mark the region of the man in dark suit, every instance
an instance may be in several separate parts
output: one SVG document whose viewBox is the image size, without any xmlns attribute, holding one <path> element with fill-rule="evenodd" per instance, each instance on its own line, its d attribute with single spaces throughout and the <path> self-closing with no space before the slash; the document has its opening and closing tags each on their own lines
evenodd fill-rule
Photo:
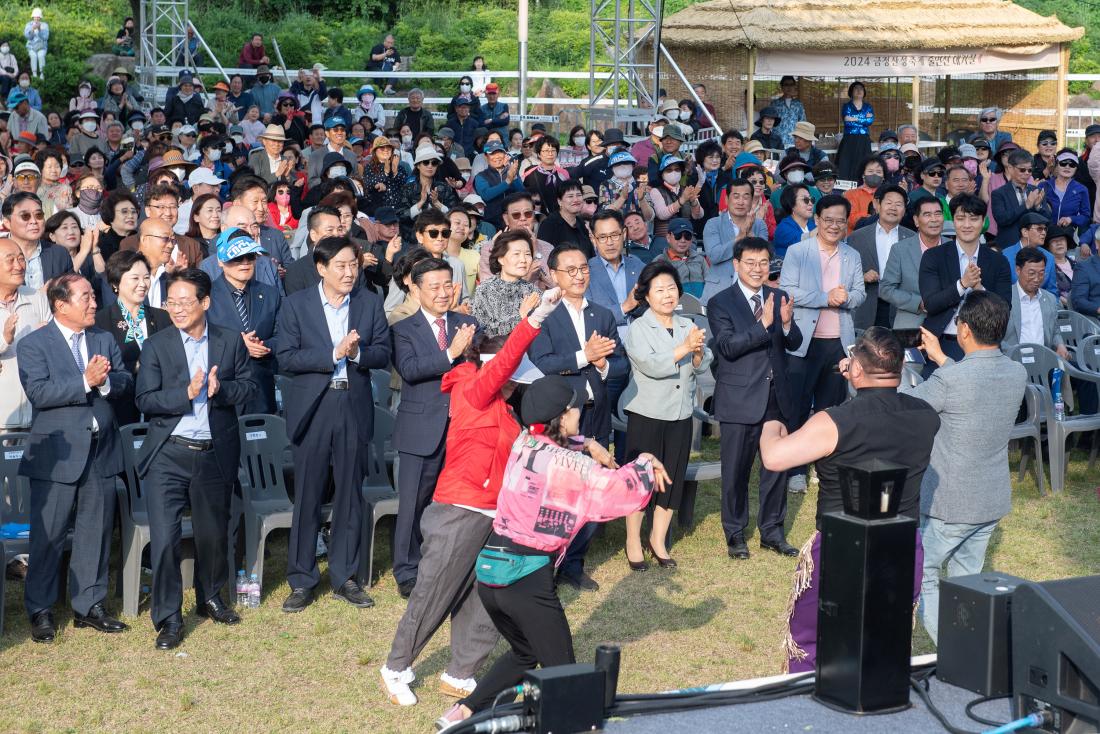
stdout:
<svg viewBox="0 0 1100 734">
<path fill-rule="evenodd" d="M 182 640 L 181 522 L 185 507 L 190 506 L 195 548 L 195 583 L 197 614 L 220 624 L 237 624 L 241 619 L 221 598 L 221 590 L 229 583 L 228 548 L 229 505 L 240 459 L 237 410 L 255 396 L 256 388 L 248 353 L 239 334 L 208 322 L 211 281 L 205 272 L 190 267 L 170 275 L 165 305 L 175 328 L 161 330 L 144 342 L 135 400 L 148 422 L 148 433 L 139 451 L 137 469 L 145 490 L 150 528 L 150 558 L 153 571 L 151 619 L 158 632 L 156 649 L 174 649 Z"/>
<path fill-rule="evenodd" d="M 16 347 L 20 381 L 34 411 L 31 435 L 20 465 L 20 474 L 29 478 L 31 489 L 30 563 L 25 585 L 25 604 L 31 623 L 31 635 L 34 642 L 52 642 L 56 633 L 51 609 L 58 596 L 60 564 L 70 526 L 73 533 L 68 588 L 74 613 L 74 625 L 109 633 L 125 631 L 128 627 L 107 614 L 104 604 L 107 596 L 108 564 L 118 482 L 124 464 L 112 402 L 128 400 L 133 390 L 132 376 L 124 368 L 119 348 L 111 335 L 93 327 L 97 304 L 89 281 L 71 272 L 57 277 L 46 291 L 53 321 L 22 338 Z"/>
<path fill-rule="evenodd" d="M 999 253 L 988 247 L 980 247 L 980 238 L 985 216 L 985 202 L 973 195 L 965 194 L 954 198 L 950 205 L 956 232 L 956 240 L 927 250 L 922 256 L 919 277 L 920 292 L 927 315 L 922 325 L 939 338 L 943 350 L 951 359 L 960 360 L 965 356 L 957 341 L 955 316 L 964 296 L 972 290 L 985 290 L 995 293 L 1008 303 L 1012 302 L 1010 276 L 1006 259 Z"/>
<path fill-rule="evenodd" d="M 278 318 L 279 338 L 276 355 L 282 373 L 293 379 L 284 403 L 295 468 L 295 500 L 288 555 L 288 581 L 292 591 L 283 604 L 283 612 L 296 613 L 310 604 L 320 579 L 316 558 L 316 536 L 320 527 L 323 496 L 330 471 L 334 486 L 332 535 L 328 546 L 329 576 L 335 596 L 359 608 L 374 605 L 357 581 L 364 506 L 361 490 L 373 429 L 373 400 L 370 370 L 387 368 L 391 353 L 390 337 L 380 297 L 364 289 L 354 289 L 360 270 L 360 249 L 347 237 L 330 237 L 317 242 L 311 254 L 322 282 L 316 287 L 295 292 L 283 301 Z"/>
<path fill-rule="evenodd" d="M 580 245 L 568 242 L 555 248 L 549 256 L 549 266 L 558 286 L 562 288 L 563 307 L 556 309 L 544 322 L 540 333 L 528 350 L 529 359 L 545 374 L 565 375 L 578 395 L 584 396 L 580 427 L 581 435 L 593 437 L 606 447 L 611 425 L 611 406 L 606 385 L 609 376 L 626 374 L 627 366 L 624 351 L 618 339 L 615 318 L 608 309 L 588 301 L 585 296 L 589 283 L 589 263 Z M 583 571 L 584 555 L 599 525 L 590 522 L 574 538 L 558 571 L 558 579 L 583 590 L 598 590 L 599 585 Z"/>
<path fill-rule="evenodd" d="M 1044 192 L 1034 185 L 1027 183 L 1032 173 L 1033 158 L 1032 154 L 1022 149 L 1012 151 L 1005 156 L 1005 167 L 1004 174 L 1008 180 L 1006 184 L 995 190 L 991 196 L 992 213 L 997 226 L 996 245 L 1002 250 L 1020 241 L 1020 220 L 1027 211 L 1034 211 L 1044 214 L 1048 220 L 1052 218 L 1049 203 L 1045 201 Z"/>
<path fill-rule="evenodd" d="M 906 212 L 907 193 L 897 185 L 879 187 L 874 194 L 874 204 L 878 217 L 876 222 L 852 232 L 848 237 L 847 244 L 859 253 L 862 265 L 866 296 L 864 302 L 855 310 L 853 317 L 855 328 L 863 331 L 873 325 L 890 327 L 893 321 L 893 305 L 879 296 L 879 283 L 885 270 L 891 250 L 898 242 L 914 235 L 913 231 L 899 225 Z"/>
<path fill-rule="evenodd" d="M 243 340 L 253 368 L 252 373 L 258 387 L 255 397 L 242 405 L 242 414 L 259 413 L 273 414 L 277 412 L 274 381 L 276 362 L 274 354 L 277 330 L 276 319 L 281 299 L 278 288 L 255 280 L 257 258 L 267 253 L 263 247 L 244 230 L 234 229 L 222 232 L 216 240 L 216 254 L 223 274 L 213 280 L 211 288 L 211 302 L 207 317 L 210 322 L 240 334 Z"/>
<path fill-rule="evenodd" d="M 9 232 L 10 239 L 18 245 L 26 260 L 25 285 L 38 290 L 51 279 L 61 274 L 73 272 L 72 258 L 64 248 L 43 240 L 44 228 L 44 214 L 41 201 L 36 194 L 18 191 L 7 198 L 0 209 L 5 229 Z"/>
<path fill-rule="evenodd" d="M 401 596 L 407 599 L 415 585 L 421 552 L 420 516 L 431 500 L 444 459 L 445 438 L 449 417 L 449 394 L 440 391 L 441 380 L 472 341 L 477 328 L 476 319 L 450 310 L 454 289 L 452 269 L 446 261 L 433 258 L 417 263 L 410 275 L 420 302 L 419 311 L 393 325 L 393 365 L 403 381 L 392 443 L 400 458 L 397 479 L 400 502 L 394 536 L 394 575 Z"/>
<path fill-rule="evenodd" d="M 284 289 L 287 296 L 304 289 L 314 287 L 321 281 L 311 255 L 315 244 L 324 238 L 338 236 L 341 229 L 340 211 L 331 207 L 318 205 L 311 208 L 307 221 L 308 242 L 306 252 L 287 267 L 284 281 Z"/>
<path fill-rule="evenodd" d="M 735 243 L 733 263 L 738 277 L 734 285 L 714 295 L 708 302 L 708 316 L 717 368 L 717 383 L 714 395 L 715 415 L 721 424 L 722 494 L 722 522 L 730 558 L 741 560 L 750 558 L 744 534 L 748 524 L 748 487 L 751 470 L 757 455 L 762 427 L 767 420 L 781 420 L 790 425 L 799 418 L 798 398 L 788 380 L 786 351 L 799 348 L 804 338 L 793 318 L 794 301 L 783 291 L 765 285 L 768 275 L 770 251 L 768 241 L 750 236 Z M 784 527 L 787 504 L 785 473 L 760 468 L 758 526 L 761 547 L 788 556 L 797 556 L 798 550 L 786 541 Z"/>
</svg>

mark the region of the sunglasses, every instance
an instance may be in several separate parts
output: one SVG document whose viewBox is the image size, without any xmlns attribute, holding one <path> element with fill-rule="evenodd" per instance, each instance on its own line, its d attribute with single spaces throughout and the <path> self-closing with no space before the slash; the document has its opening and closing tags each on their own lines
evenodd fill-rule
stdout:
<svg viewBox="0 0 1100 734">
<path fill-rule="evenodd" d="M 434 228 L 428 228 L 423 231 L 427 237 L 431 239 L 448 238 L 450 237 L 452 230 L 449 228 L 438 229 Z"/>
<path fill-rule="evenodd" d="M 993 123 L 997 122 L 997 118 L 993 117 L 982 117 L 984 118 L 980 118 L 980 122 L 985 123 Z"/>
<path fill-rule="evenodd" d="M 940 169 L 933 170 L 927 171 L 925 175 L 932 177 L 938 177 L 942 178 L 944 175 L 944 170 Z"/>
<path fill-rule="evenodd" d="M 1078 162 L 1073 160 L 1066 160 L 1062 161 L 1058 161 L 1058 165 L 1062 167 L 1074 168 L 1078 168 Z"/>
<path fill-rule="evenodd" d="M 249 254 L 242 255 L 229 261 L 231 263 L 249 263 L 254 262 L 257 258 L 257 253 L 247 253 Z"/>
<path fill-rule="evenodd" d="M 45 218 L 43 210 L 37 210 L 33 212 L 24 211 L 19 213 L 20 220 L 24 222 L 37 221 L 42 222 Z"/>
<path fill-rule="evenodd" d="M 509 215 L 514 219 L 530 219 L 534 217 L 534 210 L 527 210 L 525 211 L 515 212 Z"/>
<path fill-rule="evenodd" d="M 431 166 L 438 166 L 440 161 L 432 159 L 422 161 L 420 165 Z"/>
<path fill-rule="evenodd" d="M 673 239 L 680 240 L 689 240 L 693 239 L 692 233 L 688 232 L 683 232 L 685 233 L 673 234 L 672 237 Z"/>
</svg>

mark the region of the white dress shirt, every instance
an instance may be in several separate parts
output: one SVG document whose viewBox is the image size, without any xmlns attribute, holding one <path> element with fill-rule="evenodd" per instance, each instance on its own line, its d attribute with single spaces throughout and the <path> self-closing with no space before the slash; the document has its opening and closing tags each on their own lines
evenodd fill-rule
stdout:
<svg viewBox="0 0 1100 734">
<path fill-rule="evenodd" d="M 86 335 L 85 331 L 80 331 L 79 348 L 82 361 L 86 369 L 88 363 L 89 355 L 88 355 Z M 77 333 L 55 320 L 54 322 L 61 333 L 65 341 L 66 345 L 71 351 L 71 347 L 73 335 Z M 106 397 L 110 391 L 110 383 L 109 378 L 102 385 L 96 388 L 101 396 Z M 88 383 L 85 377 L 83 381 L 85 393 L 91 392 L 93 389 Z M 98 433 L 100 427 L 97 421 L 93 415 L 93 431 Z"/>
<path fill-rule="evenodd" d="M 1019 343 L 1039 344 L 1045 346 L 1044 328 L 1040 297 L 1042 293 L 1038 292 L 1034 297 L 1027 295 L 1017 282 L 1016 286 L 1018 293 L 1021 307 L 1020 312 L 1020 324 Z"/>
<path fill-rule="evenodd" d="M 876 223 L 875 227 L 876 249 L 879 266 L 877 270 L 881 276 L 893 247 L 898 241 L 899 237 L 899 227 L 895 226 L 891 231 L 887 232 L 880 224 Z"/>
<path fill-rule="evenodd" d="M 962 285 L 961 276 L 965 271 L 971 262 L 977 263 L 978 250 L 976 248 L 972 259 L 956 241 L 956 246 L 957 256 L 959 260 L 960 278 L 957 282 L 957 288 L 959 295 L 963 297 L 973 289 L 966 288 Z M 956 309 L 954 316 L 949 320 L 942 333 L 954 336 L 957 335 L 957 320 L 958 310 L 961 306 L 961 302 Z"/>
<path fill-rule="evenodd" d="M 437 317 L 433 316 L 422 307 L 419 311 L 428 323 L 437 342 L 439 344 L 440 332 L 440 328 L 436 323 Z M 447 336 L 448 321 L 446 313 L 438 317 L 444 321 L 442 328 L 442 342 L 449 345 L 449 340 Z"/>
<path fill-rule="evenodd" d="M 338 344 L 349 333 L 350 301 L 350 294 L 344 298 L 340 306 L 333 306 L 329 301 L 324 291 L 323 281 L 317 284 L 328 329 L 333 346 L 333 359 L 335 367 L 331 379 L 336 380 L 347 379 L 347 363 L 350 358 L 337 358 L 335 351 Z M 355 362 L 356 358 L 349 361 Z"/>
<path fill-rule="evenodd" d="M 161 284 L 161 276 L 167 273 L 164 265 L 160 265 L 152 275 L 146 297 L 146 301 L 152 306 L 156 308 L 164 308 L 163 303 L 166 297 L 166 293 L 162 291 Z"/>
<path fill-rule="evenodd" d="M 588 305 L 587 299 L 582 299 L 580 308 L 576 309 L 569 300 L 563 299 L 562 304 L 572 323 L 581 347 L 576 353 L 577 369 L 581 369 L 589 364 L 584 347 L 590 335 L 585 333 L 584 310 Z M 609 370 L 609 363 L 605 360 L 605 366 L 601 369 L 597 367 L 601 380 L 606 380 Z M 587 395 L 588 399 L 593 399 L 592 387 L 586 383 Z"/>
</svg>

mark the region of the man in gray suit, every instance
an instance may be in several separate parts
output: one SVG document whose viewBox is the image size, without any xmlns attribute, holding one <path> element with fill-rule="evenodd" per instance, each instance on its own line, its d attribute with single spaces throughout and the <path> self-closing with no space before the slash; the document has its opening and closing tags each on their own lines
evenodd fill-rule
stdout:
<svg viewBox="0 0 1100 734">
<path fill-rule="evenodd" d="M 938 412 L 941 423 L 932 448 L 931 463 L 921 483 L 921 523 L 924 563 L 920 609 L 921 620 L 933 641 L 937 640 L 940 571 L 946 560 L 949 577 L 982 573 L 988 542 L 1000 519 L 1011 511 L 1011 486 L 1006 449 L 1028 378 L 1024 367 L 1005 356 L 999 349 L 1009 322 L 1009 304 L 991 291 L 973 290 L 964 298 L 957 315 L 957 341 L 965 356 L 957 364 L 946 356 L 934 334 L 922 326 L 923 347 L 929 359 L 940 366 L 925 382 L 900 391 L 924 400 Z"/>
<path fill-rule="evenodd" d="M 893 316 L 892 329 L 909 329 L 918 328 L 924 320 L 926 313 L 919 286 L 919 273 L 921 258 L 925 251 L 943 243 L 944 214 L 939 200 L 933 197 L 920 197 L 909 206 L 918 230 L 916 235 L 899 240 L 891 250 L 879 283 L 879 297 L 891 304 Z"/>
<path fill-rule="evenodd" d="M 835 367 L 845 356 L 844 348 L 855 343 L 855 329 L 852 314 L 865 300 L 863 271 L 859 254 L 843 242 L 850 210 L 850 201 L 836 194 L 822 196 L 815 206 L 816 229 L 813 236 L 789 247 L 783 261 L 779 287 L 791 296 L 795 304 L 794 321 L 804 338 L 799 347 L 788 351 L 789 378 L 796 393 L 798 412 L 789 428 L 793 431 L 801 427 L 809 417 L 811 406 L 817 411 L 841 404 L 847 397 L 847 384 Z M 788 491 L 803 493 L 806 489 L 806 470 L 803 466 L 793 469 L 788 476 Z"/>
<path fill-rule="evenodd" d="M 69 529 L 73 532 L 68 585 L 76 627 L 90 627 L 105 633 L 123 632 L 129 627 L 106 613 L 108 563 L 119 475 L 124 468 L 116 418 L 109 401 L 129 401 L 133 388 L 133 377 L 126 370 L 115 337 L 95 327 L 96 302 L 91 284 L 80 275 L 70 273 L 55 278 L 45 292 L 54 319 L 22 339 L 16 347 L 20 380 L 34 411 L 31 435 L 20 465 L 20 474 L 29 478 L 31 489 L 30 563 L 25 585 L 25 606 L 31 621 L 31 636 L 36 643 L 52 642 L 56 634 L 51 609 L 59 593 L 59 569 Z"/>
<path fill-rule="evenodd" d="M 913 236 L 915 232 L 899 225 L 905 213 L 907 197 L 905 190 L 896 185 L 879 187 L 874 194 L 874 204 L 879 219 L 873 224 L 862 227 L 849 235 L 847 244 L 859 253 L 862 265 L 866 296 L 865 300 L 853 314 L 855 329 L 865 330 L 874 324 L 889 328 L 893 322 L 894 310 L 891 303 L 881 296 L 880 287 L 883 272 L 892 251 L 900 241 Z"/>
<path fill-rule="evenodd" d="M 1017 252 L 1014 259 L 1017 281 L 1012 290 L 1012 307 L 1006 333 L 1001 345 L 1004 351 L 1020 343 L 1040 344 L 1054 350 L 1064 359 L 1070 359 L 1069 353 L 1057 328 L 1056 319 L 1059 308 L 1056 296 L 1041 288 L 1045 275 L 1046 260 L 1041 251 L 1036 248 L 1024 248 Z"/>
</svg>

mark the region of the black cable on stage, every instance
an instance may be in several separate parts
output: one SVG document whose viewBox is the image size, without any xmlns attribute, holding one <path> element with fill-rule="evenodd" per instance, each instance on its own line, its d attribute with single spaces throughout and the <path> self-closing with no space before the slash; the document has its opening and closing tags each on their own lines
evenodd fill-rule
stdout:
<svg viewBox="0 0 1100 734">
<path fill-rule="evenodd" d="M 921 699 L 929 711 L 939 722 L 949 734 L 979 734 L 981 733 L 956 727 L 950 723 L 946 717 L 932 701 L 926 688 L 929 675 L 923 678 L 911 677 L 911 687 Z"/>
<path fill-rule="evenodd" d="M 967 716 L 978 723 L 996 728 L 1003 726 L 1008 722 L 1003 722 L 987 719 L 978 715 L 973 712 L 973 708 L 982 704 L 993 701 L 1010 698 L 1010 695 L 1001 695 L 999 696 L 986 696 L 975 699 L 966 705 L 965 712 Z"/>
</svg>

